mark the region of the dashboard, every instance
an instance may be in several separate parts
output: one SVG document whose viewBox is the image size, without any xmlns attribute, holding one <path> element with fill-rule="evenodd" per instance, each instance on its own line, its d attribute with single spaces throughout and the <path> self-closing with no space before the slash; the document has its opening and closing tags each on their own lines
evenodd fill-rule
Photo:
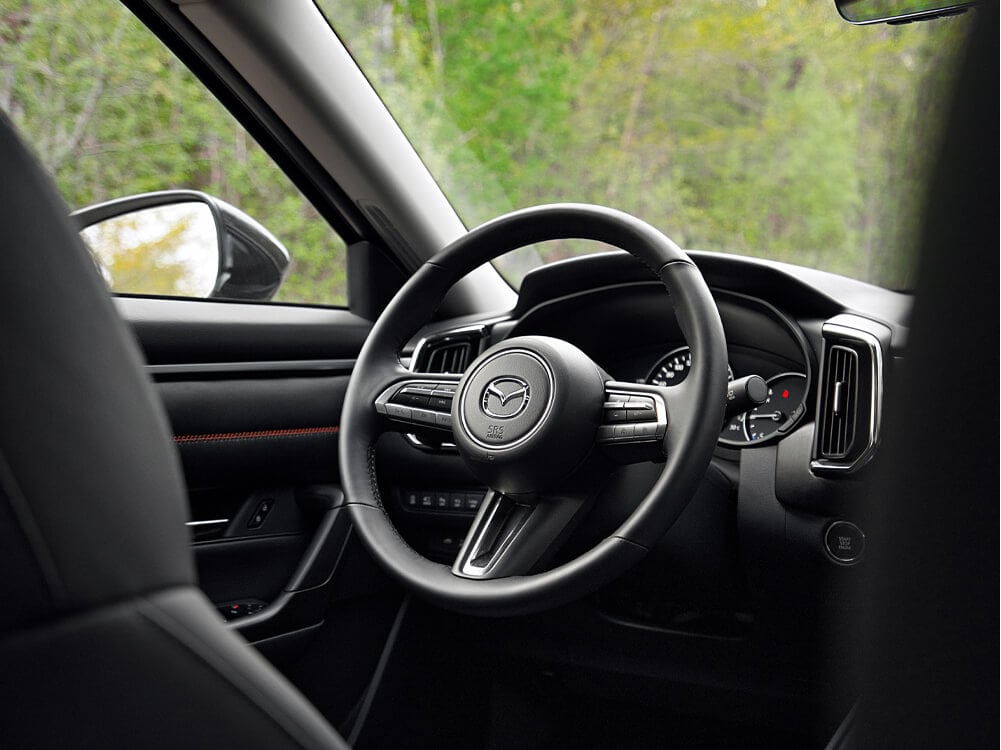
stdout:
<svg viewBox="0 0 1001 750">
<path fill-rule="evenodd" d="M 723 471 L 736 478 L 744 455 L 779 446 L 774 456 L 775 491 L 784 503 L 844 514 L 841 498 L 853 493 L 858 472 L 863 472 L 878 452 L 884 379 L 905 345 L 911 297 L 835 275 L 773 262 L 709 253 L 690 253 L 713 291 L 726 337 L 731 380 L 757 374 L 764 380 L 768 391 L 763 403 L 731 416 L 720 427 L 716 456 Z M 577 258 L 538 268 L 525 277 L 515 309 L 500 317 L 448 321 L 426 327 L 403 353 L 413 372 L 461 373 L 479 353 L 503 340 L 520 335 L 551 336 L 575 344 L 614 380 L 672 387 L 684 381 L 695 356 L 681 334 L 670 296 L 649 270 L 626 253 L 612 252 Z M 446 454 L 449 450 L 447 435 L 429 430 L 408 436 L 411 447 Z"/>
</svg>

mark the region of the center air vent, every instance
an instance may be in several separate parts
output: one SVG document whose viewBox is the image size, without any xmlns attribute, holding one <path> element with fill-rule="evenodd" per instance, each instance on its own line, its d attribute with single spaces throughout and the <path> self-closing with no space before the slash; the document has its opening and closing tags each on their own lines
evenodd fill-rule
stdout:
<svg viewBox="0 0 1001 750">
<path fill-rule="evenodd" d="M 484 328 L 478 327 L 454 331 L 427 338 L 419 344 L 414 356 L 412 370 L 418 372 L 441 374 L 461 374 L 479 353 L 484 339 Z"/>
<path fill-rule="evenodd" d="M 823 325 L 824 349 L 812 467 L 815 473 L 848 473 L 858 470 L 872 458 L 878 443 L 881 411 L 883 368 L 881 326 L 869 320 L 843 314 L 832 319 Z"/>
</svg>

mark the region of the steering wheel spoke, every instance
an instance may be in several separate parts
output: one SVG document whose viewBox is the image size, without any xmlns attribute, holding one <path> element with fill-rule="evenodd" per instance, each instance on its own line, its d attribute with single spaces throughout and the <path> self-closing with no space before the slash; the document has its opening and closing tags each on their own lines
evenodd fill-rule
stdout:
<svg viewBox="0 0 1001 750">
<path fill-rule="evenodd" d="M 482 580 L 527 574 L 557 548 L 570 529 L 577 514 L 586 503 L 586 498 L 547 496 L 536 496 L 529 500 L 512 497 L 491 489 L 487 493 L 472 524 L 452 569 L 454 576 Z"/>
<path fill-rule="evenodd" d="M 376 398 L 374 404 L 376 411 L 387 419 L 390 426 L 403 431 L 411 431 L 415 428 L 422 429 L 432 429 L 452 433 L 452 404 L 455 397 L 459 375 L 416 375 L 415 377 L 399 380 L 384 388 Z"/>
</svg>

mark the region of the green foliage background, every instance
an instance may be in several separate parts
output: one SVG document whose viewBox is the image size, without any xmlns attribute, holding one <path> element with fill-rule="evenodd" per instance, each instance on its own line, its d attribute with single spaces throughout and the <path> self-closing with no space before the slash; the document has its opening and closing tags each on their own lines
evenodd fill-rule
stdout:
<svg viewBox="0 0 1001 750">
<path fill-rule="evenodd" d="M 684 247 L 765 257 L 829 270 L 894 288 L 908 288 L 924 179 L 957 50 L 966 34 L 966 18 L 914 25 L 854 27 L 839 19 L 832 0 L 569 0 L 544 2 L 483 0 L 402 0 L 381 3 L 320 0 L 319 4 L 410 137 L 468 225 L 475 225 L 507 210 L 545 202 L 574 201 L 605 204 L 634 213 L 662 229 Z M 553 243 L 501 259 L 498 265 L 515 284 L 531 266 L 590 249 L 580 243 Z"/>
<path fill-rule="evenodd" d="M 946 98 L 953 58 L 966 30 L 964 19 L 900 27 L 852 27 L 838 19 L 832 0 L 524 1 L 476 0 L 319 1 L 321 6 L 470 227 L 512 208 L 553 201 L 593 202 L 623 208 L 658 226 L 685 247 L 768 257 L 839 272 L 893 288 L 908 287 L 912 274 L 910 256 L 929 149 Z M 0 0 L 0 105 L 26 134 L 72 207 L 149 190 L 185 187 L 203 190 L 235 204 L 262 222 L 289 247 L 294 267 L 277 300 L 345 304 L 344 245 L 239 125 L 159 42 L 118 3 L 80 0 Z M 562 241 L 503 257 L 497 264 L 515 284 L 535 264 L 588 250 L 579 243 Z"/>
</svg>

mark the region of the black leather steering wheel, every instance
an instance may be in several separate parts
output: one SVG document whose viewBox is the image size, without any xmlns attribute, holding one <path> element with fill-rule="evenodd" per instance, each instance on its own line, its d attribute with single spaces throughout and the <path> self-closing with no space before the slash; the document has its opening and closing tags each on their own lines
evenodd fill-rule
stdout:
<svg viewBox="0 0 1001 750">
<path fill-rule="evenodd" d="M 373 327 L 355 365 L 342 413 L 339 451 L 341 478 L 356 529 L 368 548 L 395 578 L 427 599 L 453 610 L 482 615 L 507 615 L 549 609 L 594 591 L 636 563 L 665 533 L 692 497 L 708 466 L 723 419 L 727 385 L 727 351 L 717 307 L 699 270 L 677 245 L 652 226 L 628 214 L 592 205 L 556 204 L 515 211 L 472 230 L 424 264 L 402 288 Z M 482 353 L 461 376 L 413 373 L 402 366 L 399 351 L 432 315 L 451 285 L 475 268 L 508 251 L 542 241 L 572 237 L 600 241 L 629 251 L 653 270 L 671 294 L 678 322 L 693 355 L 691 371 L 681 384 L 668 388 L 616 382 L 574 345 L 551 337 L 526 336 L 503 341 Z M 453 567 L 427 561 L 400 537 L 382 505 L 377 480 L 375 441 L 386 430 L 414 431 L 415 426 L 452 431 L 457 448 L 473 475 L 489 488 Z M 584 511 L 610 466 L 643 460 L 664 461 L 660 478 L 623 524 L 595 547 L 570 562 L 538 572 Z"/>
</svg>

